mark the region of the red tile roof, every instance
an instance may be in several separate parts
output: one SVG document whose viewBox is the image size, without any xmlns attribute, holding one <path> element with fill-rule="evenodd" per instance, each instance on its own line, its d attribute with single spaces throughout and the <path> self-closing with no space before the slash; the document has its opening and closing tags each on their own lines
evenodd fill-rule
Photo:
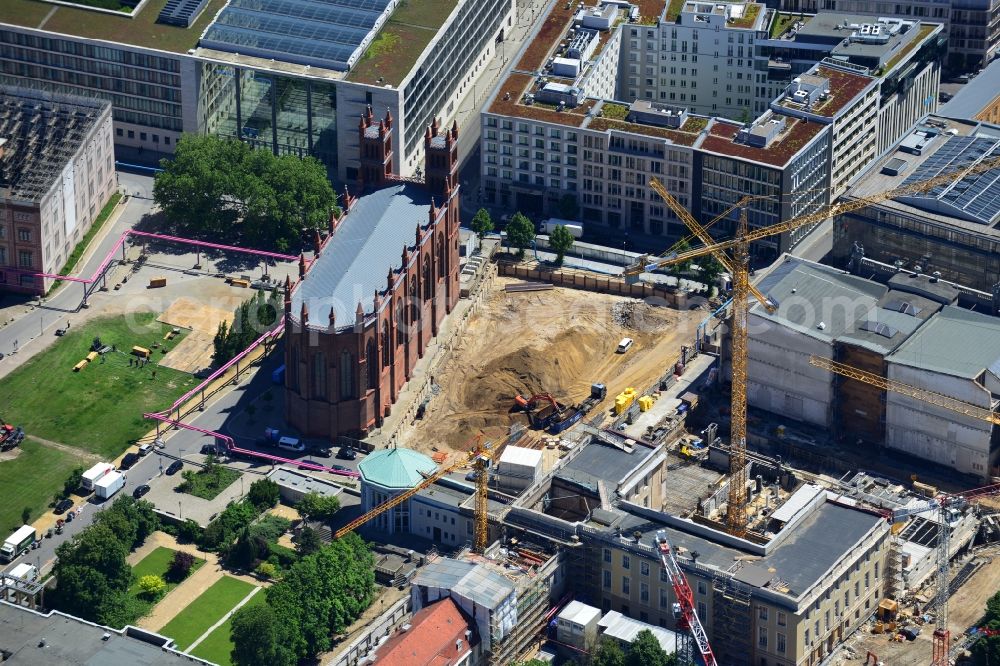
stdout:
<svg viewBox="0 0 1000 666">
<path fill-rule="evenodd" d="M 397 633 L 377 650 L 375 662 L 376 666 L 449 666 L 456 663 L 471 649 L 465 636 L 465 632 L 469 627 L 465 618 L 456 603 L 450 598 L 446 598 L 416 612 L 411 621 L 409 630 Z M 456 643 L 461 639 L 461 649 L 456 649 Z"/>
</svg>

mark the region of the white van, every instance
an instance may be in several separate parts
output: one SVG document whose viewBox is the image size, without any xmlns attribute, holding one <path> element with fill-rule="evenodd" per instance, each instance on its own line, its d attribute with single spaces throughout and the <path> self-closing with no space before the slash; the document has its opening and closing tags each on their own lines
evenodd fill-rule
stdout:
<svg viewBox="0 0 1000 666">
<path fill-rule="evenodd" d="M 619 343 L 617 349 L 617 353 L 624 353 L 628 351 L 634 343 L 633 339 L 629 337 L 624 337 Z"/>
<path fill-rule="evenodd" d="M 278 441 L 277 446 L 280 448 L 291 451 L 300 453 L 305 451 L 305 446 L 298 439 L 291 437 L 281 437 Z"/>
</svg>

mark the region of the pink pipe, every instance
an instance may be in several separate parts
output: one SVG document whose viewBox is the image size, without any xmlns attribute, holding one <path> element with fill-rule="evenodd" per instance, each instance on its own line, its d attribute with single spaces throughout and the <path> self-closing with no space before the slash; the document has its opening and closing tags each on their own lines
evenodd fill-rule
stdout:
<svg viewBox="0 0 1000 666">
<path fill-rule="evenodd" d="M 291 261 L 298 260 L 297 256 L 288 255 L 266 251 L 255 250 L 233 246 L 218 244 L 172 236 L 143 232 L 133 230 L 129 230 L 124 233 L 132 235 L 166 241 L 175 242 L 221 250 L 231 251 Z"/>
<path fill-rule="evenodd" d="M 231 367 L 244 358 L 267 338 L 276 336 L 283 326 L 284 322 L 284 314 L 274 328 L 266 332 L 239 354 L 216 370 L 199 384 L 176 400 L 168 409 L 160 413 L 162 414 L 168 414 L 186 401 Z"/>
<path fill-rule="evenodd" d="M 155 413 L 145 413 L 143 417 L 154 419 L 192 431 L 223 440 L 226 444 L 227 450 L 231 452 L 260 458 L 272 461 L 304 467 L 352 478 L 358 478 L 360 473 L 349 470 L 338 470 L 320 465 L 295 460 L 242 448 L 235 445 L 235 441 L 229 436 L 192 425 Z"/>
</svg>

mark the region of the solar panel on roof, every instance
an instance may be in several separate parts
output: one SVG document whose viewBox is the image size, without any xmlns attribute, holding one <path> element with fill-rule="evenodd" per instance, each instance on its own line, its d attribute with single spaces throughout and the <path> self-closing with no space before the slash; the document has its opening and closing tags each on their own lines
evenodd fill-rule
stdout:
<svg viewBox="0 0 1000 666">
<path fill-rule="evenodd" d="M 166 24 L 175 25 L 186 28 L 190 26 L 197 18 L 206 6 L 208 0 L 169 0 L 158 15 L 157 22 Z"/>
<path fill-rule="evenodd" d="M 891 338 L 899 332 L 897 330 L 883 323 L 871 320 L 866 320 L 858 327 L 862 330 L 872 332 L 886 338 Z"/>
<path fill-rule="evenodd" d="M 979 136 L 956 136 L 951 138 L 902 182 L 904 186 L 949 173 L 956 173 L 956 181 L 940 185 L 921 193 L 915 193 L 897 199 L 913 205 L 981 224 L 991 224 L 1000 214 L 1000 168 L 992 169 L 957 179 L 959 172 L 979 164 L 983 160 L 1000 156 L 1000 142 L 996 138 Z"/>
<path fill-rule="evenodd" d="M 345 70 L 352 56 L 371 33 L 388 6 L 390 0 L 231 0 L 201 40 L 202 45 L 216 49 L 296 63 Z"/>
</svg>

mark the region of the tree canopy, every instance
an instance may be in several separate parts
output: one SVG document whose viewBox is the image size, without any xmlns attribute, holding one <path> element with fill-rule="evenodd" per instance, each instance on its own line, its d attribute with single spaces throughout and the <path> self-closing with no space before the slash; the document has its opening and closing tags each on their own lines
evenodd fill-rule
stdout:
<svg viewBox="0 0 1000 666">
<path fill-rule="evenodd" d="M 556 261 L 557 265 L 562 265 L 565 255 L 573 246 L 575 240 L 571 233 L 566 226 L 560 224 L 554 228 L 549 237 L 549 247 L 556 252 L 557 256 Z"/>
<path fill-rule="evenodd" d="M 625 654 L 621 648 L 617 641 L 607 638 L 603 638 L 594 655 L 593 662 L 593 666 L 625 666 Z"/>
<path fill-rule="evenodd" d="M 975 666 L 988 666 L 992 664 L 1000 664 L 1000 636 L 984 636 L 974 643 L 971 650 Z M 1000 591 L 987 600 L 985 614 L 979 626 L 994 630 L 1000 630 Z"/>
<path fill-rule="evenodd" d="M 477 235 L 481 242 L 486 234 L 492 232 L 494 228 L 494 224 L 488 211 L 484 208 L 480 208 L 476 213 L 471 222 L 471 228 Z"/>
<path fill-rule="evenodd" d="M 322 495 L 312 492 L 304 495 L 296 506 L 299 513 L 310 518 L 318 520 L 329 520 L 340 508 L 340 501 L 335 497 Z"/>
<path fill-rule="evenodd" d="M 285 251 L 299 246 L 303 230 L 326 228 L 331 214 L 337 210 L 336 197 L 322 164 L 312 157 L 302 158 L 291 155 L 276 156 L 270 151 L 252 149 L 244 142 L 207 135 L 184 135 L 177 143 L 173 158 L 160 161 L 163 171 L 157 175 L 154 185 L 154 199 L 174 228 L 190 235 L 222 239 L 239 244 Z"/>
<path fill-rule="evenodd" d="M 262 290 L 236 308 L 232 325 L 230 327 L 225 320 L 220 322 L 213 343 L 213 362 L 217 365 L 221 365 L 234 357 L 248 347 L 264 333 L 272 328 L 283 308 L 282 298 L 275 287 L 270 293 Z"/>
<path fill-rule="evenodd" d="M 525 249 L 531 246 L 536 234 L 534 223 L 522 213 L 517 212 L 508 224 L 506 228 L 506 232 L 509 244 L 513 247 L 518 249 L 518 257 L 523 258 Z"/>
<path fill-rule="evenodd" d="M 321 652 L 329 650 L 332 644 L 331 636 L 344 631 L 371 603 L 374 592 L 374 559 L 368 545 L 355 534 L 351 533 L 302 558 L 292 566 L 283 578 L 266 591 L 266 607 L 272 612 L 252 612 L 242 608 L 234 617 L 232 635 L 237 647 L 232 656 L 237 666 L 254 666 L 266 664 L 293 664 L 300 660 L 311 659 Z"/>
<path fill-rule="evenodd" d="M 625 666 L 676 666 L 677 660 L 675 654 L 668 655 L 661 646 L 659 642 L 650 630 L 644 629 L 638 633 L 630 645 L 626 657 Z"/>
</svg>

